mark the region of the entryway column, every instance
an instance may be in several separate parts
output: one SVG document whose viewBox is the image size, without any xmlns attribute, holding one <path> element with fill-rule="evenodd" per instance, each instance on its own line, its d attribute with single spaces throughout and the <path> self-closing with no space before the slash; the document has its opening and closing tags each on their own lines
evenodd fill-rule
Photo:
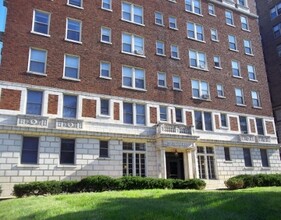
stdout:
<svg viewBox="0 0 281 220">
<path fill-rule="evenodd" d="M 192 152 L 194 151 L 188 151 L 187 154 L 187 158 L 188 166 L 187 164 L 188 172 L 188 177 L 189 179 L 193 179 L 194 177 L 194 165 L 192 157 Z"/>
<path fill-rule="evenodd" d="M 165 178 L 167 178 L 166 163 L 166 159 L 165 150 L 163 149 L 160 150 L 160 154 L 161 170 L 161 178 L 167 179 Z"/>
</svg>

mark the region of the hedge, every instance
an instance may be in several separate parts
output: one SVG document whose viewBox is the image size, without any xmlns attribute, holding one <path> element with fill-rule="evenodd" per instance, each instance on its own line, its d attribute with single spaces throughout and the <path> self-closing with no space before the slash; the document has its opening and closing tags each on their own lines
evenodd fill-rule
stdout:
<svg viewBox="0 0 281 220">
<path fill-rule="evenodd" d="M 34 196 L 49 194 L 71 193 L 80 192 L 99 192 L 113 190 L 124 190 L 147 189 L 195 189 L 199 190 L 205 188 L 206 184 L 203 180 L 197 179 L 184 180 L 166 179 L 153 178 L 145 177 L 129 176 L 118 178 L 113 178 L 106 176 L 99 175 L 97 176 L 92 176 L 85 178 L 80 181 L 53 181 L 33 182 L 22 184 L 18 184 L 14 185 L 14 195 L 17 197 L 29 196 L 36 195 Z"/>
<path fill-rule="evenodd" d="M 237 189 L 255 187 L 275 186 L 281 186 L 281 174 L 257 174 L 255 175 L 241 175 L 235 176 L 225 181 L 225 185 L 230 189 Z"/>
</svg>

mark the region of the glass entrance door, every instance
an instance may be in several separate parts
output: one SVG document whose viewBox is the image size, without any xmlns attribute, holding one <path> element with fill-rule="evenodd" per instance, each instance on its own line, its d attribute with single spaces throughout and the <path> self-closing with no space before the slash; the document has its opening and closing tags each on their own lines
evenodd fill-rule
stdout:
<svg viewBox="0 0 281 220">
<path fill-rule="evenodd" d="M 180 179 L 184 179 L 184 174 L 183 157 L 183 153 L 176 153 L 166 152 L 166 164 L 167 174 L 167 178 Z"/>
</svg>

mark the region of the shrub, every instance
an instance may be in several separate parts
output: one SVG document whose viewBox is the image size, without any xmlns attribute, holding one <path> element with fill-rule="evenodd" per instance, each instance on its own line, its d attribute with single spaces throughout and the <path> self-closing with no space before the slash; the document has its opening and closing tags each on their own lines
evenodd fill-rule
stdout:
<svg viewBox="0 0 281 220">
<path fill-rule="evenodd" d="M 81 191 L 86 192 L 100 192 L 110 190 L 118 189 L 119 187 L 119 181 L 116 181 L 116 179 L 114 179 L 108 176 L 98 175 L 96 176 L 92 176 L 82 179 L 78 184 Z"/>
<path fill-rule="evenodd" d="M 226 182 L 225 180 L 225 185 L 226 185 L 228 189 L 234 190 L 236 189 L 240 189 L 244 187 L 244 183 L 243 179 L 235 178 L 232 178 L 228 179 Z"/>
<path fill-rule="evenodd" d="M 197 179 L 182 180 L 178 179 L 174 179 L 173 182 L 173 189 L 195 189 L 200 190 L 205 188 L 206 184 L 203 180 Z"/>
<path fill-rule="evenodd" d="M 80 191 L 79 182 L 79 181 L 74 180 L 72 181 L 64 181 L 60 182 L 61 184 L 61 188 L 63 193 L 71 193 L 78 192 Z"/>
</svg>

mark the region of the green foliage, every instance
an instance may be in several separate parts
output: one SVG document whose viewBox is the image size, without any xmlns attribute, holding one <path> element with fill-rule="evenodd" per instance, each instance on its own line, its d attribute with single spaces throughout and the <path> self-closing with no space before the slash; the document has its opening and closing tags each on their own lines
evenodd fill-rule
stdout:
<svg viewBox="0 0 281 220">
<path fill-rule="evenodd" d="M 242 189 L 244 186 L 244 181 L 241 179 L 233 178 L 228 179 L 226 182 L 225 180 L 225 185 L 226 185 L 228 189 L 233 190 L 238 189 Z"/>
<path fill-rule="evenodd" d="M 99 192 L 112 190 L 120 188 L 119 187 L 119 181 L 108 176 L 98 175 L 96 176 L 92 176 L 82 179 L 79 183 L 79 187 L 81 191 L 86 192 Z"/>
<path fill-rule="evenodd" d="M 79 181 L 74 180 L 72 181 L 62 181 L 60 182 L 61 186 L 61 189 L 63 193 L 71 193 L 78 192 L 80 191 L 79 186 Z"/>
<path fill-rule="evenodd" d="M 195 189 L 200 190 L 205 188 L 206 187 L 206 183 L 202 180 L 198 179 L 194 179 L 184 180 L 178 179 L 174 179 L 172 183 L 173 185 L 173 189 Z"/>
</svg>

